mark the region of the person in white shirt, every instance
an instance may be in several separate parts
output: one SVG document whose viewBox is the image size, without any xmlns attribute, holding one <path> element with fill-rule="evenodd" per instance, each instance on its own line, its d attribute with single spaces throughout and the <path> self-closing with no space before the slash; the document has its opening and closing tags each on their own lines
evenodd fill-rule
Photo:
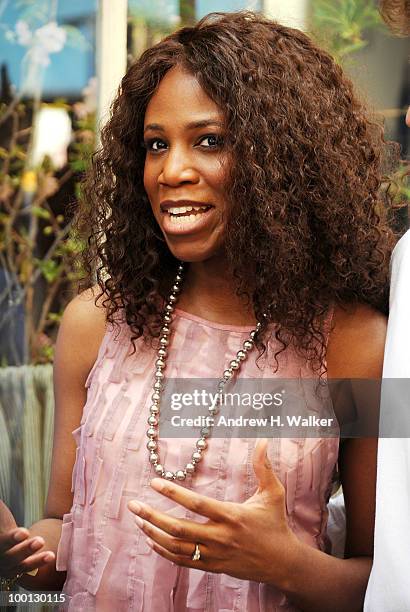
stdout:
<svg viewBox="0 0 410 612">
<path fill-rule="evenodd" d="M 391 266 L 390 308 L 384 359 L 383 376 L 388 391 L 382 394 L 380 422 L 380 436 L 378 448 L 374 559 L 364 604 L 364 612 L 410 612 L 410 438 L 408 433 L 410 428 L 410 404 L 405 390 L 410 384 L 410 229 L 397 243 L 392 255 Z M 410 36 L 410 0 L 383 0 L 380 6 L 380 11 L 385 21 L 398 36 Z M 334 556 L 344 557 L 345 513 L 343 495 L 340 493 L 331 499 L 328 530 Z M 405 117 L 406 124 L 410 129 L 410 106 Z M 395 387 L 394 379 L 408 379 L 408 385 L 398 382 Z M 398 435 L 401 427 L 403 431 L 402 437 L 390 437 L 389 432 Z M 407 403 L 409 411 L 407 416 L 405 408 Z"/>
<path fill-rule="evenodd" d="M 406 431 L 406 437 L 380 437 L 378 447 L 374 559 L 365 599 L 364 610 L 368 612 L 410 612 L 410 440 Z M 384 358 L 383 379 L 405 378 L 410 380 L 410 229 L 398 243 L 393 253 L 391 271 L 390 311 Z M 381 402 L 381 429 L 386 418 L 390 418 L 396 433 L 399 428 L 398 418 L 388 410 L 392 407 L 388 401 Z M 407 398 L 403 398 L 408 405 L 409 411 L 407 419 L 410 419 L 410 405 Z M 397 396 L 392 406 L 398 408 L 397 401 Z M 399 419 L 406 415 L 399 410 Z"/>
<path fill-rule="evenodd" d="M 410 440 L 407 433 L 401 437 L 383 437 L 384 424 L 388 418 L 395 419 L 388 401 L 381 401 L 381 435 L 378 447 L 374 560 L 366 594 L 364 608 L 365 612 L 410 612 Z M 392 256 L 391 268 L 390 310 L 386 342 L 383 373 L 383 379 L 410 379 L 410 229 L 398 242 Z M 387 23 L 400 35 L 410 35 L 410 0 L 387 0 L 381 3 L 381 12 Z M 397 433 L 401 418 L 410 419 L 410 405 L 407 397 L 395 398 L 393 407 L 400 408 L 396 403 L 397 399 L 407 401 L 409 412 L 408 416 L 399 410 L 398 416 L 392 425 Z M 406 116 L 406 124 L 410 128 L 410 106 Z M 408 431 L 408 422 L 400 424 Z M 399 382 L 395 388 L 399 390 Z"/>
</svg>

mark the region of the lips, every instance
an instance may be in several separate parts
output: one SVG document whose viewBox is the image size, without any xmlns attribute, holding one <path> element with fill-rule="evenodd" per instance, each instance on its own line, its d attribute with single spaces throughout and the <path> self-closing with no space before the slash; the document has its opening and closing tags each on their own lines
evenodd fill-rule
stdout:
<svg viewBox="0 0 410 612">
<path fill-rule="evenodd" d="M 160 205 L 163 230 L 168 234 L 176 235 L 189 234 L 199 231 L 206 227 L 214 213 L 215 207 L 209 203 L 187 200 L 165 200 Z"/>
</svg>

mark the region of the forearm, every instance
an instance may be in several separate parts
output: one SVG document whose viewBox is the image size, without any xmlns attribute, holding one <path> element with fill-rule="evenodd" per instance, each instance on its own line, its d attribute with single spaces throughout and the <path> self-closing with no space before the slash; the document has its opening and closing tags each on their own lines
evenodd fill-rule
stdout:
<svg viewBox="0 0 410 612">
<path fill-rule="evenodd" d="M 37 574 L 33 576 L 25 574 L 17 581 L 19 585 L 28 590 L 61 590 L 65 580 L 66 572 L 57 572 L 55 568 L 55 561 L 39 568 Z M 41 550 L 54 552 L 57 557 L 57 550 L 61 535 L 62 519 L 46 518 L 35 523 L 29 528 L 30 536 L 40 536 L 44 539 L 45 543 Z"/>
<path fill-rule="evenodd" d="M 292 550 L 288 556 L 286 572 L 287 576 L 279 586 L 293 603 L 305 612 L 328 612 L 331 608 L 332 612 L 354 612 L 362 610 L 366 588 L 370 573 L 372 562 L 371 557 L 358 557 L 346 559 L 335 558 L 300 541 Z"/>
</svg>

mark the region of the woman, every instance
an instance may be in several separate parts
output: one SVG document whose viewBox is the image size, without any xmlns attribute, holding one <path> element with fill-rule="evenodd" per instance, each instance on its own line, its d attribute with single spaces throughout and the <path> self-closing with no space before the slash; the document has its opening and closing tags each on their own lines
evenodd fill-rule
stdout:
<svg viewBox="0 0 410 612">
<path fill-rule="evenodd" d="M 376 445 L 373 439 L 301 438 L 275 438 L 255 445 L 255 439 L 209 437 L 203 429 L 195 439 L 157 439 L 164 377 L 214 378 L 226 382 L 233 378 L 379 378 L 381 371 L 385 329 L 386 285 L 391 238 L 379 203 L 381 134 L 369 121 L 340 68 L 304 34 L 251 13 L 209 15 L 192 28 L 183 28 L 145 52 L 125 75 L 86 185 L 86 204 L 80 212 L 78 226 L 89 238 L 85 259 L 91 276 L 96 266 L 98 284 L 75 298 L 65 311 L 57 342 L 55 365 L 56 417 L 52 472 L 44 520 L 26 530 L 16 527 L 11 517 L 2 537 L 1 574 L 10 577 L 39 566 L 38 575 L 18 578 L 26 588 L 64 588 L 71 610 L 274 610 L 359 610 L 362 606 L 372 555 Z M 344 488 L 349 519 L 345 560 L 327 555 L 326 508 L 337 462 Z M 34 556 L 28 547 L 34 536 L 44 548 Z M 44 562 L 44 551 L 57 551 L 57 564 Z M 369 408 L 358 399 L 355 408 L 359 412 Z M 26 539 L 14 546 L 16 532 Z"/>
</svg>

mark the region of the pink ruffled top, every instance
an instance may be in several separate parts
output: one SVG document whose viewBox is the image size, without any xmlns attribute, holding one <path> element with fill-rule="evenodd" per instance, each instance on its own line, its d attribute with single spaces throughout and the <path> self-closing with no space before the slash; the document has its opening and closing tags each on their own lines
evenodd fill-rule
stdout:
<svg viewBox="0 0 410 612">
<path fill-rule="evenodd" d="M 146 537 L 135 524 L 135 515 L 128 510 L 127 503 L 134 498 L 174 516 L 205 522 L 206 518 L 196 515 L 154 491 L 148 484 L 155 475 L 148 458 L 146 429 L 154 377 L 156 354 L 141 338 L 136 341 L 137 352 L 133 354 L 128 325 L 122 322 L 120 334 L 109 325 L 99 350 L 97 359 L 86 381 L 87 397 L 80 426 L 72 432 L 77 445 L 76 459 L 72 477 L 73 503 L 70 512 L 63 517 L 62 534 L 57 553 L 57 569 L 68 571 L 63 589 L 68 601 L 59 609 L 74 612 L 165 612 L 232 611 L 263 612 L 296 610 L 282 593 L 270 585 L 177 566 L 155 553 L 146 543 Z M 329 550 L 326 534 L 328 500 L 338 453 L 338 437 L 306 438 L 270 438 L 268 452 L 273 468 L 286 488 L 286 507 L 289 524 L 300 539 L 318 549 Z M 219 378 L 248 335 L 251 328 L 212 323 L 176 309 L 167 360 L 166 377 Z M 209 439 L 209 445 L 194 476 L 182 484 L 200 493 L 222 501 L 243 502 L 255 492 L 257 485 L 252 465 L 252 454 L 257 440 L 250 438 L 214 438 Z M 313 377 L 306 363 L 290 346 L 279 357 L 279 369 L 275 374 L 269 364 L 278 345 L 272 337 L 263 356 L 256 365 L 256 349 L 242 365 L 239 377 L 268 378 L 278 377 L 300 379 Z M 169 470 L 181 469 L 189 461 L 196 438 L 160 438 L 161 463 Z M 325 323 L 327 335 L 331 317 L 330 313 Z"/>
</svg>

